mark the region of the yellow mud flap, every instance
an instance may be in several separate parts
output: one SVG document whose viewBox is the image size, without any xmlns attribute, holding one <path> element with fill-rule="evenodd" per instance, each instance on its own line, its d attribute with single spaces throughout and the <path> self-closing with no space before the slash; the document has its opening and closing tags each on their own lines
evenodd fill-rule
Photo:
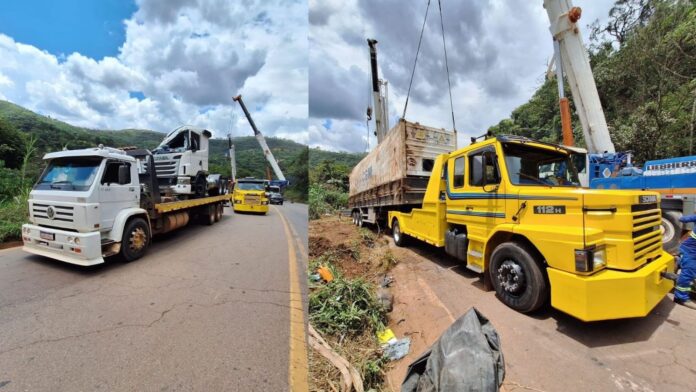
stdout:
<svg viewBox="0 0 696 392">
<path fill-rule="evenodd" d="M 674 272 L 674 257 L 663 251 L 660 257 L 656 260 L 635 271 L 602 270 L 590 276 L 582 276 L 550 268 L 547 269 L 551 287 L 551 303 L 553 307 L 584 321 L 593 321 L 646 316 L 665 296 L 673 287 L 673 281 L 661 277 L 660 273 L 664 271 Z"/>
</svg>

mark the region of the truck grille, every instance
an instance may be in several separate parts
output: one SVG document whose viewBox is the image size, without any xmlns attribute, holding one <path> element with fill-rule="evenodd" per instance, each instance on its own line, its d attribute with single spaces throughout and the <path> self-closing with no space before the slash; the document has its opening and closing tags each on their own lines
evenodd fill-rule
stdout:
<svg viewBox="0 0 696 392">
<path fill-rule="evenodd" d="M 163 177 L 176 176 L 178 167 L 178 160 L 159 160 L 155 161 L 155 165 L 157 172 L 158 177 Z"/>
<path fill-rule="evenodd" d="M 70 206 L 62 206 L 45 204 L 33 203 L 32 206 L 32 212 L 34 217 L 39 218 L 46 219 L 50 219 L 58 221 L 73 222 L 73 213 L 74 207 Z M 49 207 L 51 207 L 53 212 L 51 218 L 49 215 Z"/>
<path fill-rule="evenodd" d="M 260 204 L 261 198 L 259 195 L 245 195 L 244 200 L 245 204 L 256 205 Z"/>
<path fill-rule="evenodd" d="M 631 207 L 633 219 L 633 227 L 634 259 L 640 264 L 649 261 L 659 255 L 662 243 L 662 236 L 660 228 L 661 224 L 661 215 L 657 203 L 651 203 L 649 204 L 638 204 Z"/>
</svg>

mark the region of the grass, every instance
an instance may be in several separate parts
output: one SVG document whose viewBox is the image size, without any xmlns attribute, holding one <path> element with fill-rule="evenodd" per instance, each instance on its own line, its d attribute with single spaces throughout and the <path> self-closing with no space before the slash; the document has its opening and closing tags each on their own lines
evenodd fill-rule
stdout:
<svg viewBox="0 0 696 392">
<path fill-rule="evenodd" d="M 366 331 L 373 334 L 382 329 L 386 320 L 386 315 L 375 296 L 373 285 L 361 278 L 355 279 L 345 279 L 331 263 L 324 263 L 334 274 L 334 281 L 316 287 L 309 295 L 309 314 L 310 321 L 315 328 L 323 334 L 336 335 L 343 337 L 360 335 Z"/>
<path fill-rule="evenodd" d="M 3 242 L 21 239 L 21 226 L 28 221 L 28 203 L 29 189 L 26 189 L 14 197 L 5 199 L 4 201 L 0 202 L 0 242 Z"/>
</svg>

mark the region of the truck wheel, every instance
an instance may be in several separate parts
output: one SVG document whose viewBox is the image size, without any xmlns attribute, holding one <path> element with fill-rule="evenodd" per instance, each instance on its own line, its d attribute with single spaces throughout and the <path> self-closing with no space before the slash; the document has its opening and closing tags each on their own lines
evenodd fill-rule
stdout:
<svg viewBox="0 0 696 392">
<path fill-rule="evenodd" d="M 510 242 L 499 245 L 492 254 L 489 269 L 489 274 L 498 298 L 509 307 L 523 313 L 528 313 L 538 309 L 545 303 L 549 296 L 549 287 L 539 262 L 533 257 L 531 252 L 526 245 L 514 242 Z"/>
<path fill-rule="evenodd" d="M 351 215 L 352 215 L 352 223 L 355 225 L 357 225 L 357 212 L 355 211 L 353 211 Z"/>
<path fill-rule="evenodd" d="M 401 231 L 400 226 L 397 219 L 393 219 L 392 230 L 392 235 L 395 245 L 402 247 L 406 245 L 406 240 L 405 236 Z"/>
<path fill-rule="evenodd" d="M 201 216 L 202 223 L 206 225 L 213 225 L 216 221 L 216 211 L 214 205 L 207 205 L 204 212 Z"/>
<path fill-rule="evenodd" d="M 222 212 L 221 205 L 219 204 L 215 204 L 214 207 L 214 218 L 215 222 L 219 222 L 220 221 L 222 216 Z"/>
<path fill-rule="evenodd" d="M 207 186 L 207 180 L 205 175 L 199 172 L 194 178 L 193 189 L 194 193 L 197 198 L 201 198 L 206 196 Z"/>
<path fill-rule="evenodd" d="M 683 214 L 677 211 L 663 210 L 662 213 L 662 222 L 661 226 L 662 234 L 663 249 L 668 252 L 676 251 L 679 245 L 682 231 L 682 225 L 679 220 Z"/>
<path fill-rule="evenodd" d="M 137 217 L 129 220 L 122 235 L 121 250 L 121 257 L 127 262 L 133 261 L 143 256 L 150 242 L 150 235 L 149 228 L 146 221 L 141 218 Z"/>
</svg>

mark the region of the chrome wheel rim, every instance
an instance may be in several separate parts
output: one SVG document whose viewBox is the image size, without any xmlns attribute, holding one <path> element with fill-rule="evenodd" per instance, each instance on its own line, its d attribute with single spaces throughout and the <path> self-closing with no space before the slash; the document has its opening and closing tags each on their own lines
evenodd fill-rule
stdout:
<svg viewBox="0 0 696 392">
<path fill-rule="evenodd" d="M 512 295 L 517 296 L 521 295 L 525 290 L 527 284 L 525 275 L 522 266 L 514 260 L 510 259 L 505 259 L 497 269 L 497 279 L 502 289 L 506 292 Z"/>
<path fill-rule="evenodd" d="M 662 239 L 663 243 L 665 243 L 669 242 L 674 238 L 675 234 L 675 230 L 673 226 L 668 222 L 666 218 L 662 217 L 662 223 L 660 227 L 661 229 L 662 235 Z"/>
</svg>

